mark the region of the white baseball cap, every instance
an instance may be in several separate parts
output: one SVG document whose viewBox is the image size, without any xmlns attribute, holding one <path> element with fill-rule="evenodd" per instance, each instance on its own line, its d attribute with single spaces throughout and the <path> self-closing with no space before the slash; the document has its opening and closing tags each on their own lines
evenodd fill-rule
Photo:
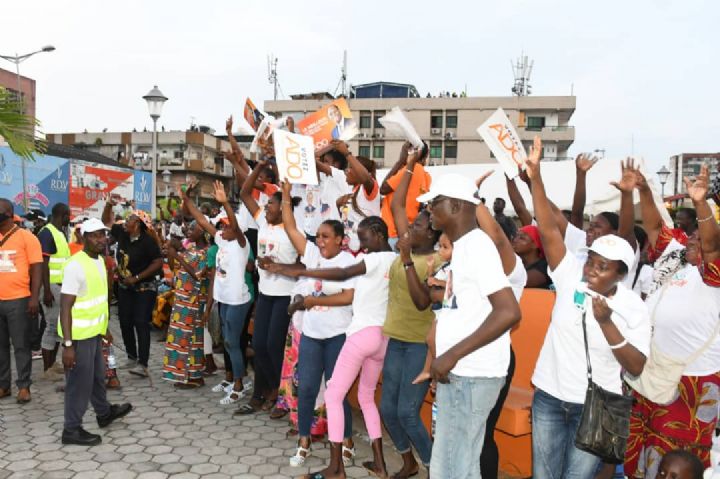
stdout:
<svg viewBox="0 0 720 479">
<path fill-rule="evenodd" d="M 81 234 L 90 233 L 102 230 L 106 230 L 108 229 L 104 223 L 100 220 L 96 218 L 90 218 L 82 223 L 80 227 Z"/>
<path fill-rule="evenodd" d="M 475 195 L 478 189 L 474 181 L 468 177 L 463 176 L 459 174 L 452 173 L 446 174 L 433 181 L 429 192 L 417 197 L 418 203 L 427 203 L 439 196 L 444 196 L 449 198 L 453 198 L 469 202 L 476 205 L 481 202 Z"/>
<path fill-rule="evenodd" d="M 616 260 L 624 262 L 630 272 L 635 263 L 635 254 L 633 249 L 627 241 L 617 235 L 609 234 L 600 237 L 594 240 L 588 251 L 592 251 L 610 260 Z"/>
</svg>

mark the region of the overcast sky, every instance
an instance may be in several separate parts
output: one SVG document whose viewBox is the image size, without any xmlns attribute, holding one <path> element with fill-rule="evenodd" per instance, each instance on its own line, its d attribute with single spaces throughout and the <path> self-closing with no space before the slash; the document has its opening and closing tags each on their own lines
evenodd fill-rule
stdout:
<svg viewBox="0 0 720 479">
<path fill-rule="evenodd" d="M 572 154 L 604 147 L 610 157 L 630 154 L 643 155 L 654 168 L 678 152 L 718 152 L 719 115 L 718 66 L 720 3 L 712 1 L 614 1 L 595 2 L 571 0 L 435 1 L 253 1 L 25 0 L 3 4 L 0 54 L 26 53 L 52 43 L 58 50 L 36 56 L 21 65 L 21 72 L 37 80 L 37 113 L 45 132 L 92 131 L 125 131 L 152 126 L 143 97 L 155 83 L 169 99 L 159 123 L 169 129 L 187 128 L 192 119 L 222 131 L 227 114 L 240 115 L 247 95 L 259 103 L 272 97 L 272 87 L 267 80 L 266 54 L 273 52 L 278 58 L 280 85 L 285 95 L 322 90 L 334 92 L 339 80 L 343 49 L 348 50 L 349 82 L 355 84 L 380 80 L 413 83 L 422 94 L 467 89 L 469 96 L 508 96 L 513 79 L 509 61 L 524 51 L 535 61 L 531 84 L 533 95 L 568 95 L 573 87 L 578 107 L 570 122 L 577 128 Z M 2 68 L 13 69 L 13 65 L 0 60 Z"/>
</svg>

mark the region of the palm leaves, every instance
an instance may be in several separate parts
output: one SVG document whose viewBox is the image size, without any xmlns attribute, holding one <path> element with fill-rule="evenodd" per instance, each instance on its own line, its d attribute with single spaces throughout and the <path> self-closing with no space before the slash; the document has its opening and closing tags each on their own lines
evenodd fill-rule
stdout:
<svg viewBox="0 0 720 479">
<path fill-rule="evenodd" d="M 14 153 L 28 160 L 33 160 L 33 153 L 43 153 L 45 150 L 45 143 L 34 138 L 34 128 L 40 125 L 38 120 L 30 116 L 21 113 L 23 110 L 22 101 L 14 98 L 7 89 L 0 87 L 0 137 L 2 137 Z"/>
</svg>

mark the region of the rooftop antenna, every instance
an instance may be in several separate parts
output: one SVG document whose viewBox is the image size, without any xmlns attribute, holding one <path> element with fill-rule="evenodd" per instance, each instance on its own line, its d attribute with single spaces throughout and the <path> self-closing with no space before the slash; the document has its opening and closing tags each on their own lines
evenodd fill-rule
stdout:
<svg viewBox="0 0 720 479">
<path fill-rule="evenodd" d="M 333 95 L 337 96 L 338 89 L 340 89 L 343 96 L 347 96 L 346 81 L 347 83 L 347 50 L 343 50 L 343 64 L 341 70 L 341 76 L 338 84 Z"/>
<path fill-rule="evenodd" d="M 522 96 L 527 96 L 531 94 L 530 78 L 534 62 L 521 52 L 521 55 L 514 64 L 511 59 L 511 67 L 513 71 L 514 79 L 514 83 L 511 90 L 513 94 L 519 97 Z"/>
<path fill-rule="evenodd" d="M 273 85 L 274 92 L 273 97 L 274 101 L 278 99 L 278 93 L 279 85 L 277 71 L 277 67 L 278 59 L 272 53 L 267 55 L 268 79 L 269 83 Z"/>
</svg>

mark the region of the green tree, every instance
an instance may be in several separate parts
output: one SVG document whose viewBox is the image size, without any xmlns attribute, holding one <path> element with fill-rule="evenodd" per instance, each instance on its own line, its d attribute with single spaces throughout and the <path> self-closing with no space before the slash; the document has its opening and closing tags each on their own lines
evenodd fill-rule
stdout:
<svg viewBox="0 0 720 479">
<path fill-rule="evenodd" d="M 16 154 L 29 160 L 33 160 L 33 153 L 43 153 L 45 150 L 45 143 L 38 141 L 34 138 L 34 128 L 40 125 L 39 121 L 28 115 L 22 114 L 23 108 L 22 101 L 15 98 L 7 89 L 0 87 L 0 137 L 4 138 L 12 151 Z"/>
</svg>

